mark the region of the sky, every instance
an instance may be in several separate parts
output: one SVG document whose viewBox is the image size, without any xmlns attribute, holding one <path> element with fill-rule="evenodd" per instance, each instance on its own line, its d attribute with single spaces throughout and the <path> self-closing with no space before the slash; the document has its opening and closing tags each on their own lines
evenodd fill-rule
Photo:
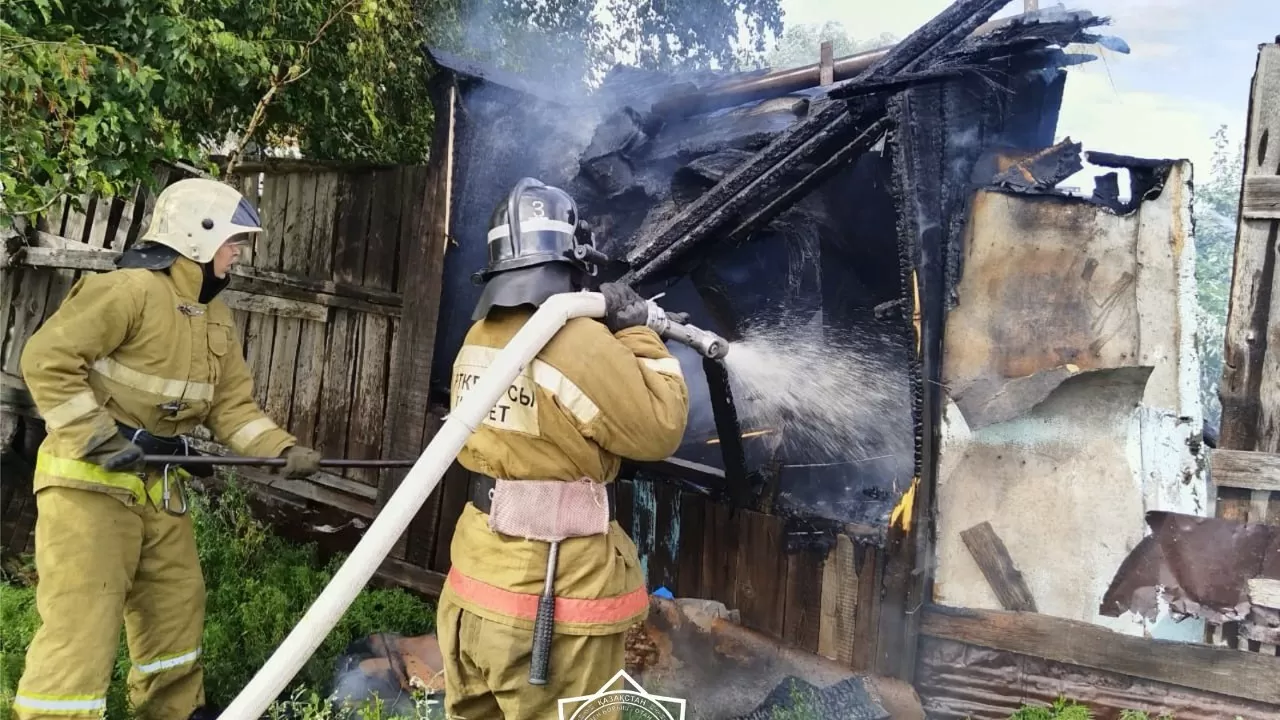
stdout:
<svg viewBox="0 0 1280 720">
<path fill-rule="evenodd" d="M 1259 44 L 1273 42 L 1280 33 L 1280 0 L 1041 0 L 1041 8 L 1085 9 L 1113 20 L 1097 32 L 1122 38 L 1131 48 L 1128 55 L 1099 48 L 1090 50 L 1100 59 L 1070 69 L 1058 129 L 1058 140 L 1068 136 L 1090 149 L 1155 158 L 1185 158 L 1193 161 L 1197 179 L 1208 172 L 1213 133 L 1224 123 L 1233 142 L 1239 143 L 1245 129 L 1249 95 Z M 950 4 L 949 0 L 782 0 L 785 24 L 816 24 L 837 20 L 855 40 L 887 32 L 903 38 Z M 1022 12 L 1023 0 L 1012 0 L 997 18 Z M 1079 184 L 1080 175 L 1063 184 Z"/>
</svg>

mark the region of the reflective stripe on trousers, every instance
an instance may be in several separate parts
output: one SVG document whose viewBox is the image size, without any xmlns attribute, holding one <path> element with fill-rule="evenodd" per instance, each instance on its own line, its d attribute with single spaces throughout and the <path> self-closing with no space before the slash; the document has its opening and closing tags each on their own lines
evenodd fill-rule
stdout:
<svg viewBox="0 0 1280 720">
<path fill-rule="evenodd" d="M 134 668 L 139 674 L 148 675 L 177 668 L 195 662 L 202 655 L 202 648 L 198 647 L 195 650 L 185 653 L 155 660 L 147 663 L 134 663 Z"/>
<path fill-rule="evenodd" d="M 13 708 L 20 712 L 40 712 L 45 714 L 104 716 L 106 709 L 106 699 L 104 695 L 99 697 L 76 695 L 61 696 L 51 695 L 31 695 L 17 694 L 13 701 Z"/>
</svg>

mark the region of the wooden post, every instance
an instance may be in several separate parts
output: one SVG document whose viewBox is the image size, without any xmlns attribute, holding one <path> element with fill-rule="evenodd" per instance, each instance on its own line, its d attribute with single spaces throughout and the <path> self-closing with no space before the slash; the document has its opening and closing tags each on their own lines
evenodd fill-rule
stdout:
<svg viewBox="0 0 1280 720">
<path fill-rule="evenodd" d="M 1280 221 L 1270 218 L 1264 206 L 1255 208 L 1257 189 L 1266 183 L 1261 178 L 1280 176 L 1280 44 L 1261 47 L 1251 97 L 1233 275 L 1224 352 L 1224 371 L 1221 384 L 1223 411 L 1220 448 L 1280 452 L 1280 343 L 1268 343 L 1268 339 L 1280 336 L 1280 274 L 1276 273 L 1277 234 L 1280 230 Z"/>
<path fill-rule="evenodd" d="M 1223 451 L 1280 452 L 1280 273 L 1276 269 L 1280 229 L 1275 191 L 1280 169 L 1280 43 L 1260 47 L 1250 100 L 1232 283 L 1224 347 L 1223 374 L 1219 388 L 1223 408 L 1219 447 Z M 1216 516 L 1253 523 L 1267 523 L 1272 494 L 1267 487 L 1245 487 L 1235 478 L 1231 486 L 1217 485 Z M 1222 626 L 1223 638 L 1230 643 L 1237 635 L 1235 623 Z M 1241 650 L 1250 646 L 1240 640 Z M 1211 639 L 1214 628 L 1207 629 Z"/>
<path fill-rule="evenodd" d="M 820 49 L 820 84 L 824 86 L 830 85 L 834 83 L 834 62 L 833 43 L 829 40 L 821 42 Z"/>
<path fill-rule="evenodd" d="M 410 244 L 404 268 L 404 302 L 398 334 L 396 376 L 391 383 L 395 396 L 392 411 L 388 413 L 387 442 L 383 443 L 386 457 L 417 458 L 428 440 L 429 387 L 440 300 L 440 283 L 449 228 L 449 209 L 452 199 L 452 168 L 458 95 L 452 74 L 443 71 L 433 81 L 432 90 L 435 124 L 428 175 L 420 215 L 405 220 L 418 223 L 416 231 L 404 240 Z M 434 534 L 438 518 L 438 489 L 436 495 L 425 503 L 407 532 L 416 542 L 427 542 L 429 547 L 413 549 L 413 555 L 430 558 L 434 555 Z M 377 503 L 380 509 L 403 480 L 405 470 L 385 471 L 379 484 Z"/>
</svg>

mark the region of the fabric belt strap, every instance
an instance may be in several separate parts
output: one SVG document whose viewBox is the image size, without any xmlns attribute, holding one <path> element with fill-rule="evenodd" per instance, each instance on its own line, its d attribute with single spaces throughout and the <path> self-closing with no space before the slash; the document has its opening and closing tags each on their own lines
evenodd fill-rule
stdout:
<svg viewBox="0 0 1280 720">
<path fill-rule="evenodd" d="M 491 494 L 496 486 L 495 479 L 472 472 L 472 479 L 470 497 L 470 502 L 481 512 L 487 515 L 491 509 Z M 615 483 L 611 482 L 604 485 L 608 500 L 609 520 L 612 521 L 616 519 L 616 490 Z"/>
</svg>

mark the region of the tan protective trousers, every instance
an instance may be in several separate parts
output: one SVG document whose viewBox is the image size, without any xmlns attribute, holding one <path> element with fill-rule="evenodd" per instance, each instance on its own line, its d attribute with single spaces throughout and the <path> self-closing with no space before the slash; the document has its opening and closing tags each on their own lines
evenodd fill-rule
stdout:
<svg viewBox="0 0 1280 720">
<path fill-rule="evenodd" d="M 485 619 L 465 610 L 442 598 L 437 609 L 437 634 L 443 658 L 445 681 L 445 716 L 450 720 L 559 720 L 559 700 L 594 695 L 624 667 L 625 633 L 602 636 L 554 635 L 546 685 L 536 687 L 528 682 L 533 640 L 533 632 Z M 621 717 L 616 708 L 606 708 L 594 702 L 589 710 L 580 703 L 572 703 L 565 706 L 565 719 L 580 710 L 579 719 L 616 720 Z"/>
<path fill-rule="evenodd" d="M 13 704 L 18 719 L 102 717 L 117 653 L 122 617 L 132 664 L 128 679 L 131 703 L 139 720 L 185 720 L 204 700 L 200 656 L 205 606 L 205 589 L 190 515 L 175 517 L 150 505 L 129 507 L 105 493 L 50 486 L 38 491 L 36 532 L 37 607 L 42 623 L 27 651 L 25 668 Z"/>
</svg>

